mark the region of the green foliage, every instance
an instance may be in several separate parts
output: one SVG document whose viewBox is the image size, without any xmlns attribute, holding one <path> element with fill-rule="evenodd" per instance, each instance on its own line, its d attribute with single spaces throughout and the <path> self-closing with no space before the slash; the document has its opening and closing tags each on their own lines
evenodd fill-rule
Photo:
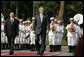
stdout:
<svg viewBox="0 0 84 57">
<path fill-rule="evenodd" d="M 60 7 L 59 2 L 60 1 L 34 1 L 34 10 L 35 12 L 34 13 L 35 15 L 39 13 L 38 10 L 39 7 L 42 6 L 43 6 L 45 10 L 45 14 L 47 14 L 51 17 L 52 16 L 56 16 L 56 14 L 59 10 L 59 5 Z"/>
<path fill-rule="evenodd" d="M 28 16 L 27 21 L 31 21 L 31 20 Z"/>
<path fill-rule="evenodd" d="M 32 9 L 33 5 L 32 1 L 18 1 L 18 18 L 26 20 L 28 16 L 29 17 L 32 17 L 33 11 L 33 7 Z M 12 12 L 12 10 L 15 14 L 16 17 L 16 1 L 5 1 L 5 4 L 4 1 L 0 2 L 3 4 L 1 4 L 2 6 L 2 10 L 1 8 L 2 12 L 5 16 L 7 19 L 9 16 L 10 12 Z M 5 10 L 5 14 L 4 14 L 4 10 Z M 5 6 L 4 7 L 4 5 L 5 5 Z"/>
<path fill-rule="evenodd" d="M 42 6 L 43 6 L 45 10 L 45 14 L 49 14 L 48 15 L 50 18 L 52 16 L 57 17 L 59 11 L 60 5 L 60 1 L 18 1 L 18 14 L 19 12 L 18 17 L 23 19 L 26 20 L 28 16 L 29 17 L 31 18 L 33 15 L 34 14 L 34 16 L 39 13 L 38 10 L 39 7 Z M 71 17 L 72 17 L 76 14 L 79 13 L 83 14 L 83 2 L 81 1 L 65 1 L 65 4 L 64 8 L 65 6 L 64 13 L 64 17 L 63 18 L 65 27 L 67 23 L 69 23 L 68 19 Z M 16 1 L 5 1 L 5 7 L 6 11 L 5 9 L 6 15 L 5 15 L 7 19 L 9 17 L 9 13 L 12 11 L 14 11 L 16 14 Z M 3 14 L 4 14 L 4 1 L 2 1 L 1 4 L 2 6 L 1 7 L 3 8 L 1 9 Z M 33 11 L 34 9 L 34 12 Z"/>
<path fill-rule="evenodd" d="M 67 41 L 64 39 L 62 39 L 62 44 L 63 46 L 67 46 Z"/>
</svg>

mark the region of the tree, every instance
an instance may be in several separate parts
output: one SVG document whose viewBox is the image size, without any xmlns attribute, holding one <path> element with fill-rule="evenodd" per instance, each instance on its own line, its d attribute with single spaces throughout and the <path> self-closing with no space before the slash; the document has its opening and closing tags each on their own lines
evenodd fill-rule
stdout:
<svg viewBox="0 0 84 57">
<path fill-rule="evenodd" d="M 64 8 L 64 1 L 61 1 L 60 4 L 60 8 L 59 12 L 58 19 L 62 19 L 63 18 Z"/>
<path fill-rule="evenodd" d="M 18 17 L 18 1 L 16 1 L 16 17 Z"/>
</svg>

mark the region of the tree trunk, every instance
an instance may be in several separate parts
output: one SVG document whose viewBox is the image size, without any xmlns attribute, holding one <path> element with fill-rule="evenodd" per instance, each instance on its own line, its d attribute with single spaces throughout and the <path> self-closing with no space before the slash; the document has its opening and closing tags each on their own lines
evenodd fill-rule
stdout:
<svg viewBox="0 0 84 57">
<path fill-rule="evenodd" d="M 60 4 L 60 8 L 58 16 L 58 19 L 62 19 L 63 18 L 64 8 L 64 1 L 61 1 Z"/>
<path fill-rule="evenodd" d="M 16 17 L 18 17 L 18 1 L 16 1 Z"/>
</svg>

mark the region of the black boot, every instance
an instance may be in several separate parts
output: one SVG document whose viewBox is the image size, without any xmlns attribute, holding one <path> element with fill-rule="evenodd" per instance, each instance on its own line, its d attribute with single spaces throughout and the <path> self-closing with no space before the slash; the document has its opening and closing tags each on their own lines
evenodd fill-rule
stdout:
<svg viewBox="0 0 84 57">
<path fill-rule="evenodd" d="M 59 51 L 61 51 L 61 45 L 59 45 Z"/>
<path fill-rule="evenodd" d="M 55 45 L 55 52 L 57 52 L 57 45 Z"/>
<path fill-rule="evenodd" d="M 35 45 L 33 45 L 33 48 L 35 52 Z"/>
<path fill-rule="evenodd" d="M 32 51 L 34 51 L 35 50 L 34 43 L 32 46 Z"/>
<path fill-rule="evenodd" d="M 69 52 L 71 52 L 71 46 L 67 46 L 69 47 Z"/>
<path fill-rule="evenodd" d="M 32 52 L 32 45 L 30 45 L 31 49 Z"/>
<path fill-rule="evenodd" d="M 75 46 L 72 46 L 72 52 L 74 52 L 75 48 Z"/>
<path fill-rule="evenodd" d="M 58 46 L 57 44 L 57 49 L 56 49 L 58 52 Z"/>
<path fill-rule="evenodd" d="M 73 52 L 73 46 L 71 46 L 71 52 Z"/>
<path fill-rule="evenodd" d="M 3 44 L 3 49 L 5 49 L 5 44 Z"/>
<path fill-rule="evenodd" d="M 31 51 L 33 51 L 33 45 L 31 45 Z"/>
<path fill-rule="evenodd" d="M 34 45 L 34 48 L 36 52 L 36 45 Z"/>
<path fill-rule="evenodd" d="M 52 52 L 52 45 L 49 45 L 50 49 L 50 52 Z"/>
<path fill-rule="evenodd" d="M 53 44 L 51 50 L 52 48 L 52 52 L 54 52 L 54 48 L 55 49 Z"/>
<path fill-rule="evenodd" d="M 19 44 L 17 44 L 17 48 L 19 51 Z"/>
<path fill-rule="evenodd" d="M 60 51 L 60 46 L 58 44 L 58 51 Z"/>
<path fill-rule="evenodd" d="M 54 46 L 54 52 L 56 52 L 56 45 L 52 45 Z"/>
<path fill-rule="evenodd" d="M 23 49 L 23 44 L 21 44 L 21 49 Z"/>
</svg>

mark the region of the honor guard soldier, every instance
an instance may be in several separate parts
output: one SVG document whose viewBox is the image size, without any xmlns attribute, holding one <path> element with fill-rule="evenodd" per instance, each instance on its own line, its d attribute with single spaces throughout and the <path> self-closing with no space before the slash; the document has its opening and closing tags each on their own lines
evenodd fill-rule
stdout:
<svg viewBox="0 0 84 57">
<path fill-rule="evenodd" d="M 26 28 L 26 39 L 25 37 L 26 43 L 26 48 L 29 49 L 30 49 L 30 23 L 32 23 L 28 20 L 26 23 L 25 30 Z"/>
<path fill-rule="evenodd" d="M 57 38 L 57 34 L 56 30 L 57 30 L 58 21 L 59 20 L 55 19 L 55 25 L 54 23 L 55 32 L 56 36 L 55 34 L 55 43 L 54 48 L 55 48 L 54 50 L 55 52 L 59 49 L 57 47 L 58 43 Z"/>
<path fill-rule="evenodd" d="M 35 31 L 31 31 L 30 36 L 30 41 L 31 51 L 34 51 L 35 49 Z"/>
<path fill-rule="evenodd" d="M 21 34 L 20 39 L 21 49 L 23 49 L 24 45 L 23 47 L 25 40 L 25 35 L 26 37 L 25 30 L 25 21 L 23 21 L 23 24 L 21 26 L 21 31 L 20 36 Z"/>
<path fill-rule="evenodd" d="M 54 52 L 55 48 L 54 45 L 55 47 L 55 37 L 56 33 L 55 35 L 54 23 L 54 17 L 51 17 L 50 19 L 51 21 L 50 26 L 50 30 L 48 35 L 49 37 L 49 42 L 50 52 Z"/>
<path fill-rule="evenodd" d="M 5 20 L 3 18 L 1 21 L 1 42 L 3 46 L 3 48 L 5 48 L 8 42 L 7 36 L 4 34 L 4 26 Z"/>
<path fill-rule="evenodd" d="M 20 23 L 19 26 L 19 38 L 20 50 L 22 47 L 22 41 L 23 43 L 22 38 L 23 34 L 22 36 L 23 32 L 22 30 L 24 25 L 23 23 L 23 19 L 20 19 L 19 22 Z"/>
<path fill-rule="evenodd" d="M 32 17 L 32 22 L 30 26 L 30 41 L 31 51 L 34 51 L 35 49 L 35 31 L 33 29 L 33 24 L 35 20 L 35 17 Z"/>
<path fill-rule="evenodd" d="M 22 31 L 23 32 L 22 36 L 23 34 L 22 38 L 23 42 L 23 49 L 27 48 L 26 47 L 27 39 L 26 39 L 27 27 L 27 21 L 25 21 L 24 20 L 23 25 L 24 23 Z"/>
<path fill-rule="evenodd" d="M 58 21 L 57 23 L 58 23 L 56 31 L 56 36 L 57 34 L 56 38 L 57 36 L 57 51 L 61 51 L 61 47 L 62 39 L 64 31 L 64 26 L 62 25 L 62 21 Z"/>
<path fill-rule="evenodd" d="M 19 35 L 16 37 L 14 43 L 15 41 L 15 49 L 21 49 L 19 47 L 21 46 L 20 42 L 21 34 L 22 24 L 23 20 L 21 19 L 19 19 Z"/>
<path fill-rule="evenodd" d="M 80 36 L 80 26 L 79 26 L 77 21 L 74 21 L 74 25 L 76 26 L 76 33 L 75 31 L 76 35 L 76 45 L 77 47 L 78 43 Z"/>
<path fill-rule="evenodd" d="M 55 19 L 55 23 L 57 27 L 58 24 L 57 19 Z"/>
<path fill-rule="evenodd" d="M 76 32 L 76 27 L 74 23 L 74 19 L 72 18 L 68 19 L 70 20 L 70 24 L 68 24 L 66 28 L 67 30 L 67 36 L 68 42 L 69 52 L 74 52 L 74 48 L 76 44 L 76 35 L 75 30 Z"/>
</svg>

